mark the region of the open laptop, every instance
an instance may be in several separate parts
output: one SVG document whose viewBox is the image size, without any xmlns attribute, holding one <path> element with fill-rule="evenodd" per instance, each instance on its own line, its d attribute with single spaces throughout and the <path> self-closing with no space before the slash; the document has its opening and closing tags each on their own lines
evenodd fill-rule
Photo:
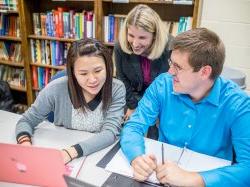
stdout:
<svg viewBox="0 0 250 187">
<path fill-rule="evenodd" d="M 65 187 L 67 186 L 64 180 L 63 175 L 65 172 L 65 168 L 61 152 L 59 150 L 48 148 L 43 148 L 31 146 L 25 146 L 13 144 L 8 144 L 0 143 L 0 153 L 1 151 L 0 162 L 1 169 L 0 174 L 0 181 L 15 183 L 28 184 L 37 186 L 56 187 Z"/>
<path fill-rule="evenodd" d="M 77 179 L 66 175 L 64 175 L 65 182 L 66 182 L 68 187 L 98 187 L 96 186 L 83 181 Z"/>
</svg>

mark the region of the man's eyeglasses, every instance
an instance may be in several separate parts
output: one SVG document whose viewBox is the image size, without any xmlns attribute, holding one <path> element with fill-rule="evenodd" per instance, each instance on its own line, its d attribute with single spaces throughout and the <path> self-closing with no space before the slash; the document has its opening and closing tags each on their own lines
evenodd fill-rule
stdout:
<svg viewBox="0 0 250 187">
<path fill-rule="evenodd" d="M 174 69 L 176 73 L 178 73 L 184 69 L 177 64 L 178 63 L 172 62 L 172 61 L 169 57 L 168 62 L 170 68 L 172 66 Z"/>
<path fill-rule="evenodd" d="M 177 74 L 182 71 L 186 71 L 192 69 L 193 71 L 193 68 L 187 69 L 185 69 L 180 66 L 176 63 L 174 62 L 169 58 L 168 61 L 169 66 L 171 69 L 171 65 L 174 69 L 176 74 Z"/>
</svg>

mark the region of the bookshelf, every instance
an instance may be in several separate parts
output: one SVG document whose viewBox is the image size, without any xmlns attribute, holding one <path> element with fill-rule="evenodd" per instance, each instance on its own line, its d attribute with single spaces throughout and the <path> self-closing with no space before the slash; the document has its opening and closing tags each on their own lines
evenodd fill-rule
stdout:
<svg viewBox="0 0 250 187">
<path fill-rule="evenodd" d="M 8 41 L 6 40 L 11 41 L 21 42 L 21 38 L 20 37 L 8 36 L 0 36 L 0 40 L 5 40 Z"/>
<path fill-rule="evenodd" d="M 8 82 L 10 86 L 11 91 L 14 98 L 15 102 L 25 106 L 29 105 L 32 101 L 29 96 L 29 93 L 27 87 L 26 70 L 23 55 L 23 36 L 21 33 L 21 19 L 20 12 L 18 4 L 19 4 L 18 0 L 13 0 L 11 1 L 3 1 L 0 5 L 0 65 L 0 79 Z"/>
<path fill-rule="evenodd" d="M 13 13 L 20 17 L 20 29 L 21 35 L 20 37 L 0 36 L 0 41 L 4 40 L 8 41 L 8 40 L 21 43 L 22 50 L 23 62 L 18 68 L 25 68 L 26 84 L 25 90 L 27 98 L 27 104 L 31 105 L 35 98 L 35 93 L 41 89 L 38 87 L 34 86 L 34 70 L 45 68 L 41 71 L 49 70 L 49 73 L 64 69 L 65 65 L 64 63 L 55 65 L 51 60 L 54 56 L 44 57 L 46 59 L 44 64 L 43 57 L 36 58 L 36 47 L 39 45 L 51 46 L 53 42 L 62 44 L 69 44 L 79 38 L 86 37 L 86 35 L 77 35 L 77 30 L 75 30 L 73 36 L 70 29 L 69 33 L 65 33 L 61 34 L 60 31 L 56 31 L 53 36 L 47 29 L 44 35 L 45 31 L 41 29 L 41 32 L 33 27 L 38 25 L 34 21 L 34 16 L 39 15 L 46 14 L 51 11 L 54 16 L 54 11 L 59 11 L 59 16 L 61 11 L 70 13 L 71 10 L 80 15 L 89 12 L 93 14 L 86 14 L 88 17 L 83 19 L 87 19 L 92 15 L 92 36 L 104 42 L 104 16 L 112 14 L 125 16 L 136 4 L 146 4 L 158 12 L 163 21 L 178 21 L 181 16 L 189 16 L 193 17 L 192 27 L 196 27 L 198 18 L 199 0 L 195 0 L 192 4 L 174 4 L 173 1 L 165 0 L 129 0 L 129 3 L 115 3 L 111 0 L 38 0 L 34 1 L 26 0 L 18 0 L 18 11 Z M 105 43 L 108 47 L 112 49 L 115 41 Z M 45 47 L 40 53 L 42 55 L 48 52 Z M 7 64 L 12 62 L 4 61 L 0 61 L 0 64 Z M 20 65 L 13 63 L 11 65 L 15 67 Z M 40 18 L 40 25 L 44 24 Z M 52 62 L 47 62 L 48 58 Z"/>
<path fill-rule="evenodd" d="M 192 20 L 190 22 L 190 28 L 195 28 L 197 25 L 198 14 L 199 4 L 199 0 L 191 1 L 161 0 L 157 1 L 153 0 L 130 0 L 129 3 L 115 3 L 111 0 L 104 0 L 100 2 L 99 3 L 99 7 L 103 7 L 99 9 L 99 14 L 102 17 L 110 15 L 112 15 L 116 18 L 116 17 L 120 17 L 127 14 L 132 8 L 139 4 L 146 4 L 156 11 L 159 15 L 163 21 L 169 24 L 168 29 L 172 30 L 174 26 L 171 24 L 180 22 L 180 17 L 188 18 L 192 16 Z M 107 41 L 105 37 L 105 22 L 103 27 L 101 31 L 99 31 L 99 37 L 103 40 L 105 41 L 106 45 L 111 46 L 113 46 L 115 41 L 116 41 L 116 36 L 114 41 Z M 176 33 L 171 33 L 176 36 Z M 118 34 L 114 35 L 118 36 Z"/>
</svg>

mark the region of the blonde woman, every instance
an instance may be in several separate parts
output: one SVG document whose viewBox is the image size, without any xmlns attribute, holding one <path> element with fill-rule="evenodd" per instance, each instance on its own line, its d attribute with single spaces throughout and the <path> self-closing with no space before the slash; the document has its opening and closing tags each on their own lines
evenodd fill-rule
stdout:
<svg viewBox="0 0 250 187">
<path fill-rule="evenodd" d="M 138 104 L 146 89 L 155 78 L 160 74 L 169 70 L 168 60 L 170 55 L 169 46 L 170 41 L 164 24 L 158 14 L 152 9 L 149 6 L 140 4 L 136 6 L 128 13 L 123 26 L 120 31 L 119 40 L 114 49 L 114 53 L 117 77 L 124 82 L 126 89 L 126 101 L 127 109 L 124 118 L 126 121 L 134 111 Z M 152 137 L 155 139 L 158 137 Z"/>
</svg>

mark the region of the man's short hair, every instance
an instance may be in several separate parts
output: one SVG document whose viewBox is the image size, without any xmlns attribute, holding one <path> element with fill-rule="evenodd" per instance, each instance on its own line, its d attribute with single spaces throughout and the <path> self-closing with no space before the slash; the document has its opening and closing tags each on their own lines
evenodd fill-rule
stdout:
<svg viewBox="0 0 250 187">
<path fill-rule="evenodd" d="M 202 67 L 208 65 L 212 67 L 212 72 L 210 76 L 210 79 L 214 80 L 215 79 L 220 75 L 222 71 L 225 58 L 225 47 L 223 43 L 219 37 L 216 33 L 206 28 L 197 28 L 179 34 L 175 38 L 172 43 L 171 48 L 173 50 L 179 50 L 182 52 L 188 52 L 189 54 L 189 62 L 190 66 L 194 68 L 194 72 L 195 72 L 199 71 Z"/>
</svg>

